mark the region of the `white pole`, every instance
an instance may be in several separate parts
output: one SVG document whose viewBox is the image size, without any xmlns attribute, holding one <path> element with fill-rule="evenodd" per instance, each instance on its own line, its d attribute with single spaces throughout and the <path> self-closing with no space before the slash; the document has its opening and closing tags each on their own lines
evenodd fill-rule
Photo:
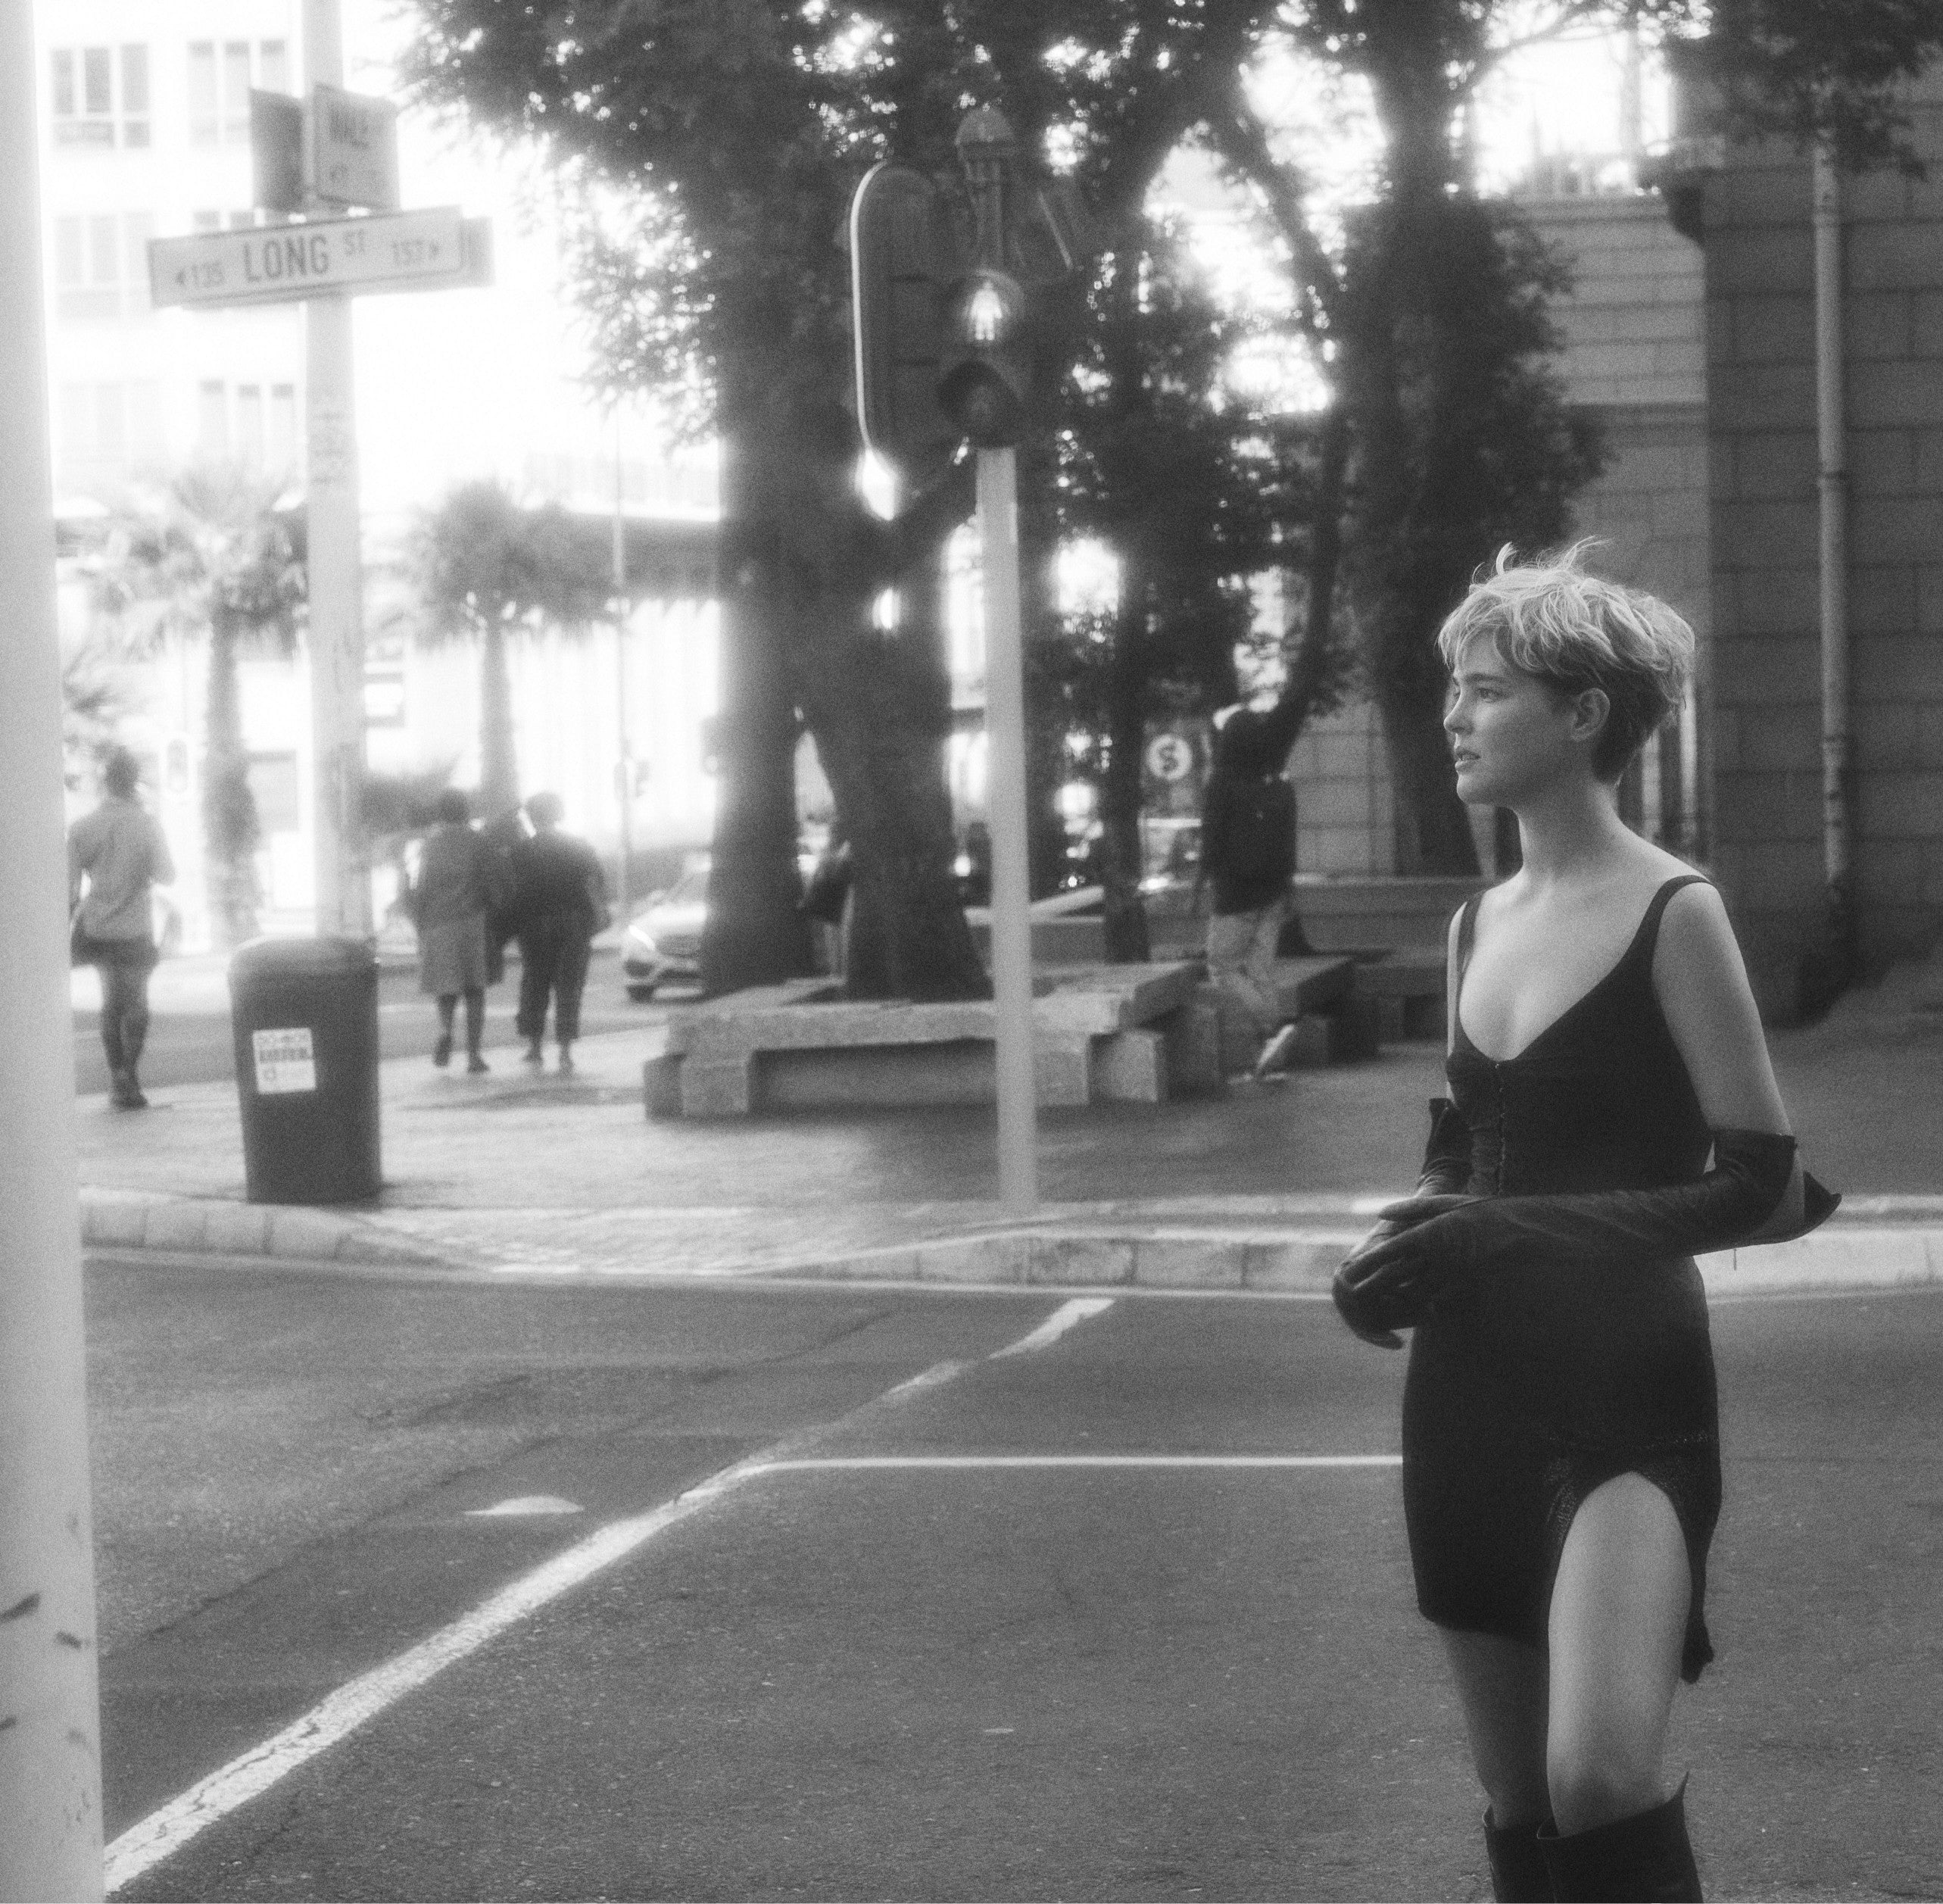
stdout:
<svg viewBox="0 0 1943 1904">
<path fill-rule="evenodd" d="M 1025 748 L 1015 451 L 1009 447 L 977 453 L 977 504 L 981 542 L 989 758 L 987 804 L 992 837 L 991 957 L 996 1019 L 997 1140 L 1001 1203 L 1007 1216 L 1028 1216 L 1036 1210 L 1037 1197 Z"/>
<path fill-rule="evenodd" d="M 98 1702 L 66 915 L 60 681 L 55 593 L 36 149 L 36 58 L 30 7 L 17 3 L 0 13 L 0 882 L 9 910 L 0 941 L 0 1044 L 7 1069 L 0 1097 L 0 1900 L 98 1899 L 102 1896 Z"/>
<path fill-rule="evenodd" d="M 360 810 L 364 765 L 364 663 L 351 299 L 340 294 L 306 301 L 309 635 L 313 716 L 317 932 L 364 938 L 372 933 L 370 865 Z M 304 0 L 305 85 L 343 85 L 344 65 L 337 0 Z"/>
<path fill-rule="evenodd" d="M 1853 897 L 1849 795 L 1851 755 L 1848 517 L 1849 484 L 1847 464 L 1842 286 L 1842 200 L 1839 174 L 1826 140 L 1817 142 L 1813 155 L 1814 301 L 1817 370 L 1824 868 L 1826 906 L 1840 957 L 1846 960 L 1853 944 Z"/>
<path fill-rule="evenodd" d="M 627 645 L 629 617 L 626 594 L 627 578 L 623 512 L 623 473 L 620 415 L 617 407 L 615 414 L 614 504 L 612 529 L 611 566 L 615 598 L 616 673 L 618 754 L 616 777 L 619 797 L 619 852 L 616 916 L 625 933 L 632 907 L 631 873 L 634 788 L 628 702 Z"/>
</svg>

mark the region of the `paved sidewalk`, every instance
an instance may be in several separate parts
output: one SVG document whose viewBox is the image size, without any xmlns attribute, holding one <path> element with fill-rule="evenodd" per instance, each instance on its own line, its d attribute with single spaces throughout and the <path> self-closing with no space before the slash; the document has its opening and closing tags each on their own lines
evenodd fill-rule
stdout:
<svg viewBox="0 0 1943 1904">
<path fill-rule="evenodd" d="M 505 1053 L 484 1078 L 402 1059 L 382 1066 L 384 1192 L 376 1205 L 342 1210 L 248 1205 L 235 1088 L 226 1082 L 166 1090 L 148 1113 L 116 1113 L 102 1097 L 82 1100 L 80 1125 L 84 1233 L 90 1247 L 282 1258 L 370 1272 L 527 1281 L 803 1276 L 1319 1291 L 1374 1209 L 1414 1181 L 1427 1098 L 1442 1088 L 1439 1050 L 1430 1044 L 1394 1046 L 1371 1062 L 1235 1087 L 1226 1098 L 1154 1107 L 1119 1105 L 1041 1114 L 1041 1212 L 1030 1224 L 1006 1222 L 997 1208 L 992 1115 L 968 1110 L 814 1115 L 702 1124 L 647 1120 L 640 1073 L 665 1036 L 660 1025 L 582 1040 L 575 1075 L 533 1072 Z M 1811 1167 L 1848 1197 L 1835 1220 L 1801 1243 L 1710 1258 L 1704 1266 L 1720 1291 L 1943 1281 L 1943 1016 L 1863 994 L 1812 1031 L 1775 1035 L 1775 1060 Z"/>
</svg>

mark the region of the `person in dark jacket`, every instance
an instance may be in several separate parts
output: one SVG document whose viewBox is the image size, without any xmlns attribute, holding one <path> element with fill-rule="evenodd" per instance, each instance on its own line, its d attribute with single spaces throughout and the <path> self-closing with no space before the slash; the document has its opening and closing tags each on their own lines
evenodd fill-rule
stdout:
<svg viewBox="0 0 1943 1904">
<path fill-rule="evenodd" d="M 550 999 L 561 1072 L 573 1070 L 571 1047 L 579 1035 L 580 1008 L 594 935 L 607 923 L 608 910 L 605 872 L 591 847 L 560 829 L 564 808 L 557 794 L 541 791 L 530 797 L 525 809 L 535 832 L 513 849 L 513 916 L 522 961 L 517 1030 L 529 1041 L 524 1061 L 536 1066 L 544 1063 L 544 1035 Z"/>
<path fill-rule="evenodd" d="M 1283 769 L 1302 719 L 1300 704 L 1285 698 L 1265 710 L 1239 707 L 1219 726 L 1204 798 L 1201 834 L 1201 878 L 1212 887 L 1206 956 L 1211 978 L 1249 1022 L 1257 1048 L 1253 1073 L 1262 1077 L 1283 1062 L 1296 1032 L 1293 1024 L 1280 1026 L 1271 972 L 1283 931 L 1292 917 L 1296 823 L 1294 794 Z"/>
</svg>

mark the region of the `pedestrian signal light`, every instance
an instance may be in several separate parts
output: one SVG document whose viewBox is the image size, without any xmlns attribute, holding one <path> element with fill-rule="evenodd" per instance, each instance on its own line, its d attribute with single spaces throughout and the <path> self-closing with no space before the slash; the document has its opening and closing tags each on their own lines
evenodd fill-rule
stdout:
<svg viewBox="0 0 1943 1904">
<path fill-rule="evenodd" d="M 1016 279 L 996 269 L 981 268 L 970 272 L 953 286 L 947 301 L 943 354 L 937 391 L 938 404 L 958 434 L 981 448 L 1016 445 L 1024 432 L 1032 380 L 1031 341 L 1027 295 Z"/>
</svg>

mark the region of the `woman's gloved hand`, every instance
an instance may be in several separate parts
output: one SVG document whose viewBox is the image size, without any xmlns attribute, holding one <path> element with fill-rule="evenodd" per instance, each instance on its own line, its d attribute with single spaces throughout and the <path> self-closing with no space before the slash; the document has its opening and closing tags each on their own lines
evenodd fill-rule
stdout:
<svg viewBox="0 0 1943 1904">
<path fill-rule="evenodd" d="M 1340 1268 L 1332 1283 L 1332 1299 L 1347 1326 L 1363 1341 L 1393 1350 L 1404 1346 L 1396 1330 L 1416 1325 L 1456 1270 L 1446 1266 L 1440 1252 L 1408 1250 L 1406 1241 L 1411 1230 L 1480 1200 L 1452 1192 L 1420 1194 L 1384 1207 L 1374 1229 Z"/>
<path fill-rule="evenodd" d="M 1650 1190 L 1474 1198 L 1424 1195 L 1389 1206 L 1380 1213 L 1379 1233 L 1346 1261 L 1336 1280 L 1337 1307 L 1358 1334 L 1371 1341 L 1421 1322 L 1452 1283 L 1498 1264 L 1536 1259 L 1588 1266 L 1666 1259 L 1801 1235 L 1826 1219 L 1841 1200 L 1800 1169 L 1792 1136 L 1723 1128 L 1714 1132 L 1714 1165 L 1698 1181 Z"/>
</svg>

